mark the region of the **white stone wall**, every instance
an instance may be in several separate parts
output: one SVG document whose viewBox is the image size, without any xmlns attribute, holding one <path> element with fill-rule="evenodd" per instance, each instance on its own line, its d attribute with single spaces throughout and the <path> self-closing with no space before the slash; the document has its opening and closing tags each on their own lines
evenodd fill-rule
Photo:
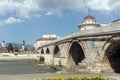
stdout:
<svg viewBox="0 0 120 80">
<path fill-rule="evenodd" d="M 48 65 L 53 65 L 53 55 L 49 54 L 40 54 L 41 57 L 42 55 L 45 59 L 45 64 Z"/>
<path fill-rule="evenodd" d="M 54 58 L 54 66 L 61 64 L 60 63 L 60 58 Z"/>
</svg>

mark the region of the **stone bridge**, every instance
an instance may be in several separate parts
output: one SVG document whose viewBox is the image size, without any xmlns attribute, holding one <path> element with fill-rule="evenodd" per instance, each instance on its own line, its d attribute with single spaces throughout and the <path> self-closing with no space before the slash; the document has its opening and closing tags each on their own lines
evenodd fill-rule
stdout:
<svg viewBox="0 0 120 80">
<path fill-rule="evenodd" d="M 68 68 L 70 68 L 74 66 L 80 66 L 80 68 L 84 68 L 84 69 L 89 71 L 92 72 L 96 72 L 94 71 L 101 72 L 113 72 L 120 73 L 120 20 L 116 20 L 108 24 L 101 26 L 89 29 L 85 28 L 85 30 L 80 29 L 80 31 L 72 33 L 69 34 L 56 40 L 49 43 L 47 43 L 43 45 L 41 45 L 38 51 L 40 54 L 40 55 L 45 57 L 45 63 L 49 65 L 60 65 L 60 64 Z M 94 18 L 89 17 L 89 20 L 93 20 Z M 83 22 L 82 26 L 87 24 L 85 24 Z M 78 25 L 78 27 L 80 26 L 82 25 Z M 87 18 L 83 19 L 86 20 L 86 19 Z M 87 19 L 88 21 L 88 16 Z"/>
</svg>

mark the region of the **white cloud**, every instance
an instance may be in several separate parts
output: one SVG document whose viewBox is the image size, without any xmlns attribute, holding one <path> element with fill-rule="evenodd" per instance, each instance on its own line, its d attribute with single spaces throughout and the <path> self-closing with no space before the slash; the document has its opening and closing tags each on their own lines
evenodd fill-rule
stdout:
<svg viewBox="0 0 120 80">
<path fill-rule="evenodd" d="M 94 10 L 102 12 L 109 12 L 107 13 L 113 12 L 119 9 L 120 9 L 120 0 L 0 0 L 0 16 L 4 16 L 8 18 L 5 20 L 11 19 L 8 17 L 13 16 L 14 18 L 14 19 L 18 19 L 23 20 L 39 17 L 43 15 L 58 15 L 62 16 L 63 14 L 61 13 L 65 10 L 78 11 L 76 12 L 84 11 L 82 12 L 86 11 L 86 6 L 90 8 L 92 10 Z M 16 23 L 20 21 L 15 21 L 13 20 L 13 23 Z M 2 22 L 1 20 L 0 22 Z"/>
<path fill-rule="evenodd" d="M 90 1 L 86 2 L 88 6 L 89 7 L 94 10 L 101 11 L 102 12 L 103 11 L 110 12 L 115 11 L 119 9 L 120 9 L 120 0 L 88 0 Z"/>
<path fill-rule="evenodd" d="M 23 20 L 14 18 L 15 17 L 9 17 L 9 18 L 5 20 L 1 20 L 0 22 L 0 26 L 6 25 L 10 24 L 19 23 L 23 22 Z"/>
<path fill-rule="evenodd" d="M 38 14 L 37 13 L 39 10 L 38 4 L 34 1 L 36 0 L 20 0 L 22 1 L 18 0 L 3 0 L 1 1 L 0 2 L 0 15 L 13 14 L 17 16 L 18 17 L 23 18 L 27 18 L 34 17 L 34 14 Z"/>
<path fill-rule="evenodd" d="M 35 0 L 0 0 L 0 16 L 4 16 L 7 18 L 3 20 L 0 20 L 0 26 L 7 24 L 18 23 L 22 22 L 24 20 L 29 19 L 35 17 L 40 17 L 40 14 L 38 14 L 40 9 L 40 8 L 36 2 Z M 15 17 L 10 17 L 10 16 L 14 16 Z"/>
<path fill-rule="evenodd" d="M 67 9 L 70 10 L 80 12 L 85 12 L 88 6 L 91 10 L 93 10 L 98 11 L 102 13 L 110 13 L 115 11 L 119 9 L 120 9 L 120 0 L 36 0 L 41 10 L 46 12 L 46 15 L 61 15 L 63 11 Z"/>
<path fill-rule="evenodd" d="M 13 17 L 9 17 L 8 19 L 4 21 L 6 24 L 19 23 L 21 22 L 21 19 L 17 19 Z"/>
<path fill-rule="evenodd" d="M 84 7 L 83 4 L 84 6 L 83 1 L 85 0 L 37 0 L 39 4 L 39 8 L 40 7 L 42 11 L 45 11 L 47 15 L 61 15 L 62 12 L 67 9 L 69 10 L 78 11 L 82 11 L 80 10 Z"/>
<path fill-rule="evenodd" d="M 67 10 L 80 11 L 84 11 L 85 7 L 87 6 L 94 10 L 102 11 L 106 11 L 110 12 L 115 10 L 116 9 L 120 8 L 120 0 L 0 0 L 0 15 L 3 16 L 9 14 L 13 14 L 18 17 L 21 18 L 27 19 L 33 17 L 34 17 L 39 14 L 39 16 L 41 12 L 44 12 L 44 14 L 51 15 L 58 15 L 56 14 L 60 15 L 64 10 L 69 9 Z"/>
</svg>

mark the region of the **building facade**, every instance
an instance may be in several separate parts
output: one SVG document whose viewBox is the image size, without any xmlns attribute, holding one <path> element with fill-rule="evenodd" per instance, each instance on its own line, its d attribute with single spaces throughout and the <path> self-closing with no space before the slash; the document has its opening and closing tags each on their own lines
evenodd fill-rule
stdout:
<svg viewBox="0 0 120 80">
<path fill-rule="evenodd" d="M 36 40 L 35 44 L 34 45 L 35 50 L 39 49 L 40 46 L 46 43 L 48 43 L 57 39 L 58 37 L 55 35 L 43 35 L 42 38 Z"/>
</svg>

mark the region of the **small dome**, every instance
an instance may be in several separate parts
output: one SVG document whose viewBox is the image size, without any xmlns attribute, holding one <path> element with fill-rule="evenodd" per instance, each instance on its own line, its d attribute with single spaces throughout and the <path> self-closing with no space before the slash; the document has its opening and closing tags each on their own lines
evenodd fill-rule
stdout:
<svg viewBox="0 0 120 80">
<path fill-rule="evenodd" d="M 83 19 L 83 20 L 82 24 L 78 25 L 80 31 L 81 30 L 91 29 L 95 28 L 100 27 L 100 24 L 96 23 L 96 21 L 94 17 L 90 15 L 89 15 L 87 16 Z"/>
<path fill-rule="evenodd" d="M 96 23 L 96 21 L 94 17 L 90 15 L 86 16 L 83 20 L 83 24 L 92 24 Z"/>
<path fill-rule="evenodd" d="M 89 15 L 85 17 L 84 20 L 89 19 L 95 19 L 93 16 Z"/>
</svg>

